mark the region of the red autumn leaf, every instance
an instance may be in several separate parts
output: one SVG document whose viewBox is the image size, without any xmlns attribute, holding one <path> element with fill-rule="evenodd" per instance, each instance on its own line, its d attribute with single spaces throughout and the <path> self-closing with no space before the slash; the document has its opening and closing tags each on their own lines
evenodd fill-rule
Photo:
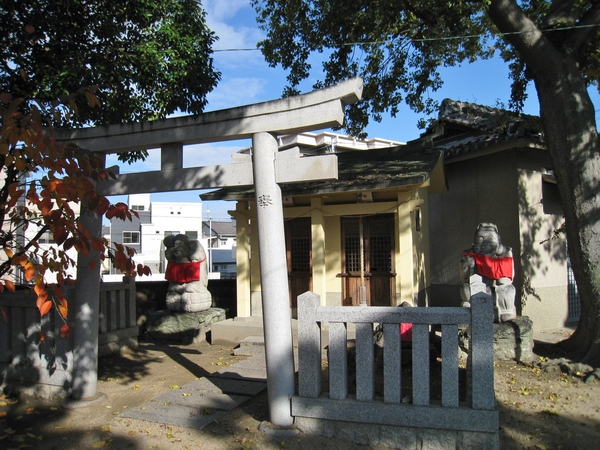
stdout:
<svg viewBox="0 0 600 450">
<path fill-rule="evenodd" d="M 128 261 L 128 259 L 123 252 L 116 252 L 114 258 L 113 262 L 114 266 L 122 271 L 125 267 Z"/>
<path fill-rule="evenodd" d="M 61 305 L 59 305 L 58 308 L 58 310 L 60 314 L 63 319 L 66 319 L 68 314 L 68 310 L 65 306 Z"/>
<path fill-rule="evenodd" d="M 61 227 L 58 227 L 54 232 L 54 236 L 55 242 L 59 245 L 60 245 L 65 242 L 67 238 L 69 233 L 68 232 L 65 228 Z"/>
<path fill-rule="evenodd" d="M 4 280 L 4 283 L 7 289 L 11 292 L 15 292 L 15 286 L 13 282 L 9 280 Z"/>
<path fill-rule="evenodd" d="M 39 309 L 41 317 L 42 316 L 43 316 L 49 312 L 52 306 L 52 302 L 50 301 L 45 301 L 47 302 L 43 303 Z"/>
<path fill-rule="evenodd" d="M 36 300 L 36 306 L 41 310 L 42 305 L 46 302 L 48 298 L 48 294 L 46 290 L 45 290 L 39 294 Z"/>
<path fill-rule="evenodd" d="M 70 327 L 66 324 L 65 324 L 61 326 L 60 330 L 60 334 L 62 338 L 67 339 L 70 335 Z"/>
<path fill-rule="evenodd" d="M 71 238 L 66 239 L 63 245 L 63 248 L 66 252 L 67 251 L 73 247 L 76 241 L 77 240 L 73 237 L 69 237 Z"/>
<path fill-rule="evenodd" d="M 52 285 L 51 288 L 53 292 L 54 297 L 58 300 L 60 301 L 64 300 L 64 295 L 62 291 L 58 285 Z"/>
<path fill-rule="evenodd" d="M 24 276 L 26 281 L 30 281 L 35 277 L 35 273 L 36 273 L 34 264 L 30 262 L 27 263 L 25 267 L 25 271 Z"/>
<path fill-rule="evenodd" d="M 45 216 L 49 214 L 52 210 L 53 206 L 53 203 L 49 197 L 47 197 L 42 200 L 38 206 L 42 215 Z"/>
<path fill-rule="evenodd" d="M 97 251 L 100 252 L 101 252 L 104 250 L 104 246 L 103 242 L 97 239 L 92 239 L 92 248 Z"/>
<path fill-rule="evenodd" d="M 34 291 L 38 296 L 42 293 L 45 292 L 45 287 L 41 279 L 41 278 L 38 280 L 36 280 L 36 283 L 34 287 Z"/>
<path fill-rule="evenodd" d="M 101 197 L 98 201 L 98 206 L 97 204 L 96 210 L 97 214 L 101 216 L 105 214 L 108 210 L 110 205 L 109 201 L 105 197 Z"/>
<path fill-rule="evenodd" d="M 111 219 L 114 217 L 115 217 L 116 212 L 116 208 L 115 207 L 111 205 L 106 212 L 106 217 L 107 219 Z"/>
<path fill-rule="evenodd" d="M 60 184 L 61 185 L 62 185 L 62 181 L 60 180 L 52 180 L 47 183 L 46 188 L 50 192 L 54 192 Z"/>
<path fill-rule="evenodd" d="M 14 265 L 19 265 L 24 267 L 27 263 L 28 261 L 26 256 L 22 255 L 16 255 L 18 256 L 14 256 L 11 260 L 11 264 Z"/>
</svg>

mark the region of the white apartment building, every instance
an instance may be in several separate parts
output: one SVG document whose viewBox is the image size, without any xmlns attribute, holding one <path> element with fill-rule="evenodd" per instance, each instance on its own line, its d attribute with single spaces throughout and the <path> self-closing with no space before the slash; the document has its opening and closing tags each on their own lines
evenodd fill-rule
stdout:
<svg viewBox="0 0 600 450">
<path fill-rule="evenodd" d="M 139 214 L 139 218 L 133 217 L 131 221 L 124 221 L 117 219 L 111 219 L 110 242 L 123 244 L 136 249 L 135 262 L 146 265 L 151 269 L 152 273 L 151 277 L 142 277 L 142 279 L 149 279 L 164 280 L 164 275 L 166 264 L 163 240 L 168 235 L 184 234 L 193 239 L 199 240 L 207 253 L 216 248 L 233 248 L 235 244 L 235 239 L 220 239 L 217 232 L 211 232 L 207 224 L 212 224 L 215 229 L 219 221 L 202 221 L 202 202 L 152 202 L 149 194 L 128 195 L 128 207 Z M 103 276 L 104 281 L 112 281 L 121 277 L 114 268 L 110 268 L 110 273 Z M 216 271 L 210 271 L 210 278 L 219 278 L 218 267 Z M 233 264 L 235 267 L 235 259 L 233 255 Z"/>
</svg>

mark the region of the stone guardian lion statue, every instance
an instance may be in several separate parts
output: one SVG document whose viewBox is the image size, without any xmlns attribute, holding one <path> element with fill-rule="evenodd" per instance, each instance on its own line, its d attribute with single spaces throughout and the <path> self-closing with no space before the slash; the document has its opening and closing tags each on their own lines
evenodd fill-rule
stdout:
<svg viewBox="0 0 600 450">
<path fill-rule="evenodd" d="M 512 249 L 502 244 L 497 226 L 492 223 L 480 223 L 477 228 L 472 247 L 464 251 L 460 262 L 461 280 L 461 297 L 463 306 L 470 306 L 470 300 L 473 286 L 484 284 L 486 293 L 494 298 L 496 306 L 495 317 L 495 322 L 505 322 L 516 318 L 515 298 L 516 290 L 512 283 L 514 276 L 514 265 Z"/>
<path fill-rule="evenodd" d="M 166 297 L 166 304 L 168 309 L 175 312 L 198 312 L 207 310 L 211 307 L 212 301 L 211 295 L 207 288 L 208 280 L 208 271 L 206 253 L 199 241 L 191 239 L 185 234 L 166 236 L 163 241 L 166 248 L 165 255 L 168 262 L 165 275 L 165 279 L 169 281 L 169 285 Z"/>
</svg>

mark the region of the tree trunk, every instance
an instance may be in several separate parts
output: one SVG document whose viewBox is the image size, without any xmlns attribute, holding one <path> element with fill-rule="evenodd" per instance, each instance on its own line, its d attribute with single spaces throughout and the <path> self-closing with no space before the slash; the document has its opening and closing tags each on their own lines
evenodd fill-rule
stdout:
<svg viewBox="0 0 600 450">
<path fill-rule="evenodd" d="M 599 140 L 594 117 L 595 112 L 584 82 L 575 64 L 566 58 L 561 67 L 554 67 L 551 74 L 536 77 L 535 81 L 548 148 L 552 159 L 563 206 L 570 259 L 581 300 L 581 313 L 578 328 L 567 344 L 569 349 L 589 362 L 600 362 L 600 176 Z"/>
<path fill-rule="evenodd" d="M 569 340 L 563 343 L 578 358 L 589 363 L 600 363 L 600 143 L 595 121 L 595 111 L 587 90 L 586 84 L 575 61 L 568 56 L 568 49 L 557 49 L 523 13 L 513 0 L 492 0 L 489 11 L 489 16 L 502 32 L 513 33 L 505 36 L 519 53 L 532 73 L 540 103 L 540 111 L 548 147 L 552 160 L 563 207 L 570 259 L 581 299 L 581 316 L 577 330 Z"/>
</svg>

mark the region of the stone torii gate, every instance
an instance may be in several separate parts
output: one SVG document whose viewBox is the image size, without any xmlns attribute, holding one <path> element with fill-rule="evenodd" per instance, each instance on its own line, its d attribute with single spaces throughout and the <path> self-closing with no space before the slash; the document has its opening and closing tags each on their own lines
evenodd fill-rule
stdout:
<svg viewBox="0 0 600 450">
<path fill-rule="evenodd" d="M 337 179 L 337 158 L 334 154 L 301 158 L 298 147 L 279 153 L 275 135 L 298 133 L 343 125 L 345 105 L 359 101 L 362 93 L 362 79 L 355 78 L 326 89 L 284 99 L 190 116 L 140 123 L 73 130 L 57 136 L 62 141 L 68 141 L 94 152 L 108 154 L 155 148 L 161 148 L 161 170 L 119 175 L 115 181 L 97 183 L 98 192 L 104 195 L 115 195 L 248 186 L 254 185 L 256 198 L 268 394 L 270 420 L 274 425 L 287 426 L 293 424 L 289 400 L 294 394 L 294 365 L 281 190 L 278 184 Z M 87 257 L 79 256 L 75 305 L 74 354 L 73 399 L 87 399 L 97 396 L 97 366 L 99 263 L 94 271 L 89 268 L 90 259 L 99 258 L 96 254 Z M 235 154 L 231 164 L 218 166 L 183 168 L 183 145 L 234 140 L 252 138 L 252 155 Z M 100 237 L 102 220 L 92 212 L 83 210 L 82 219 L 95 237 Z"/>
</svg>

